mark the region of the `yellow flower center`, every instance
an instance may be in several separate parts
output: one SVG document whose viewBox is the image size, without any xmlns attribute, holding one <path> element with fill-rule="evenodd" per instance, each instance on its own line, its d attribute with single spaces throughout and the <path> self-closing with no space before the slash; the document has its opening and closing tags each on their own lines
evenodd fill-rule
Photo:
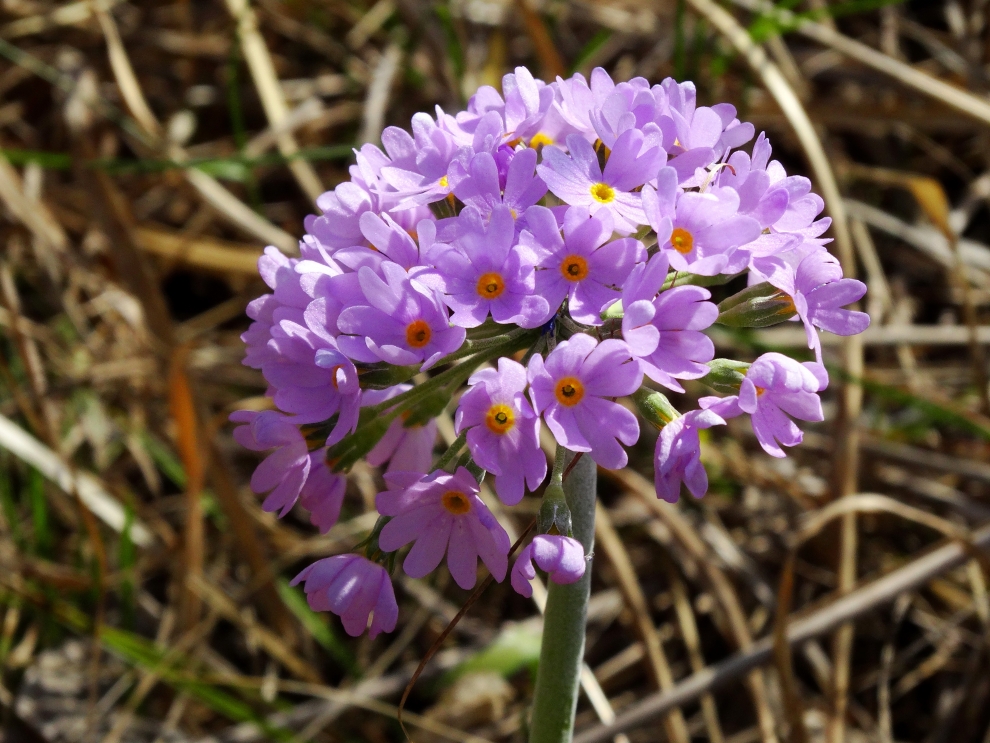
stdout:
<svg viewBox="0 0 990 743">
<path fill-rule="evenodd" d="M 471 503 L 468 497 L 463 493 L 459 491 L 447 491 L 441 497 L 442 504 L 447 511 L 454 515 L 462 515 L 471 511 Z"/>
<path fill-rule="evenodd" d="M 445 175 L 440 178 L 438 182 L 438 185 L 443 188 L 447 188 L 449 184 L 449 181 L 447 176 Z"/>
<path fill-rule="evenodd" d="M 575 283 L 581 281 L 588 276 L 589 270 L 587 260 L 581 256 L 575 255 L 570 255 L 565 258 L 561 264 L 560 270 L 564 278 Z"/>
<path fill-rule="evenodd" d="M 487 413 L 485 421 L 487 428 L 497 435 L 503 435 L 513 428 L 515 422 L 513 410 L 509 406 L 500 403 L 492 406 Z"/>
<path fill-rule="evenodd" d="M 425 346 L 430 342 L 432 334 L 431 328 L 423 319 L 413 321 L 407 326 L 406 333 L 407 344 L 413 348 L 421 348 Z"/>
<path fill-rule="evenodd" d="M 682 228 L 677 228 L 673 230 L 670 240 L 675 250 L 682 254 L 689 254 L 693 249 L 693 237 L 690 232 Z"/>
<path fill-rule="evenodd" d="M 571 407 L 579 403 L 584 395 L 584 388 L 582 383 L 577 378 L 571 377 L 565 377 L 558 381 L 555 388 L 555 396 L 558 402 L 567 407 Z"/>
<path fill-rule="evenodd" d="M 615 200 L 615 190 L 607 184 L 600 182 L 592 185 L 590 189 L 590 192 L 593 198 L 600 203 L 607 204 Z"/>
<path fill-rule="evenodd" d="M 482 275 L 477 282 L 476 289 L 477 293 L 482 297 L 490 300 L 495 299 L 501 295 L 505 289 L 505 284 L 501 274 L 494 272 L 490 272 Z"/>
<path fill-rule="evenodd" d="M 530 148 L 537 149 L 547 145 L 553 144 L 553 139 L 542 132 L 539 132 L 530 139 L 529 146 Z"/>
</svg>

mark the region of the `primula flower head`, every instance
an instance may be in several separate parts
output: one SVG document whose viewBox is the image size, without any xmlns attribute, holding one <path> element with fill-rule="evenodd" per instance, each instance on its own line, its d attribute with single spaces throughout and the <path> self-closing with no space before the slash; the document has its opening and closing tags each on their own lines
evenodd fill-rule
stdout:
<svg viewBox="0 0 990 743">
<path fill-rule="evenodd" d="M 802 440 L 796 421 L 822 421 L 821 393 L 827 386 L 818 331 L 857 334 L 870 322 L 866 314 L 845 308 L 866 292 L 827 252 L 825 205 L 804 176 L 787 174 L 763 133 L 745 150 L 755 131 L 728 102 L 701 106 L 694 83 L 667 79 L 655 85 L 640 77 L 616 84 L 603 68 L 544 83 L 521 66 L 502 78 L 501 90 L 483 85 L 460 112 L 415 113 L 408 130 L 390 125 L 382 132 L 381 147 L 367 143 L 355 151 L 348 181 L 321 195 L 293 258 L 269 246 L 259 260 L 259 272 L 271 292 L 249 303 L 245 364 L 262 372 L 273 410 L 235 412 L 234 439 L 261 456 L 250 482 L 266 509 L 283 516 L 298 502 L 323 534 L 336 523 L 348 497 L 347 472 L 360 460 L 385 470 L 386 489 L 374 499 L 381 517 L 354 554 L 322 559 L 300 573 L 311 607 L 339 614 L 348 633 L 392 631 L 398 614 L 389 574 L 399 563 L 410 577 L 424 577 L 444 562 L 460 588 L 476 585 L 479 558 L 499 582 L 508 574 L 509 538 L 483 500 L 489 483 L 505 506 L 515 506 L 529 493 L 542 493 L 540 533 L 523 549 L 512 570 L 512 587 L 527 596 L 538 566 L 557 583 L 573 582 L 587 570 L 586 550 L 573 538 L 565 488 L 570 452 L 583 453 L 603 468 L 624 468 L 641 431 L 635 409 L 659 432 L 654 461 L 657 495 L 675 502 L 683 485 L 697 498 L 708 489 L 699 432 L 748 414 L 759 444 L 774 457 Z M 819 363 L 800 363 L 779 353 L 763 354 L 752 363 L 718 358 L 707 329 L 719 322 L 736 327 L 762 327 L 790 319 L 802 322 Z M 684 414 L 643 376 L 673 392 L 684 393 L 683 380 L 697 380 L 725 397 L 706 397 Z M 541 434 L 544 421 L 557 448 L 549 484 Z M 444 452 L 436 451 L 439 432 L 455 436 Z M 452 428 L 440 418 L 457 405 Z"/>
</svg>

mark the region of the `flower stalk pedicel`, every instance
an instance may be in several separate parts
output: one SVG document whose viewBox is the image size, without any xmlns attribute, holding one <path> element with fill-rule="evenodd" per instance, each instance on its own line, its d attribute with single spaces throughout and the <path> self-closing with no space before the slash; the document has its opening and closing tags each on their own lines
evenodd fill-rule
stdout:
<svg viewBox="0 0 990 743">
<path fill-rule="evenodd" d="M 675 502 L 683 489 L 700 498 L 708 488 L 698 432 L 747 415 L 762 448 L 775 457 L 802 440 L 797 421 L 822 421 L 819 393 L 827 387 L 819 330 L 849 335 L 864 330 L 870 318 L 845 306 L 862 298 L 866 286 L 847 277 L 826 250 L 828 222 L 807 178 L 787 175 L 763 133 L 744 151 L 756 132 L 727 104 L 698 106 L 694 84 L 636 79 L 616 84 L 603 69 L 545 84 L 521 67 L 503 78 L 502 93 L 482 86 L 461 113 L 415 114 L 409 132 L 393 126 L 383 131 L 381 148 L 368 144 L 356 151 L 349 179 L 318 199 L 319 214 L 307 218 L 298 259 L 267 248 L 258 269 L 272 292 L 250 303 L 245 364 L 263 372 L 274 410 L 234 412 L 235 439 L 249 450 L 267 452 L 250 482 L 268 510 L 283 515 L 299 503 L 322 533 L 332 528 L 346 504 L 347 471 L 361 459 L 387 469 L 375 504 L 382 518 L 353 554 L 331 556 L 306 567 L 299 575 L 312 608 L 334 612 L 350 635 L 393 631 L 399 619 L 391 575 L 397 570 L 422 578 L 444 563 L 460 588 L 476 586 L 480 566 L 527 596 L 539 569 L 550 581 L 531 729 L 532 743 L 563 743 L 571 737 L 583 646 L 594 524 L 596 467 L 623 468 L 645 422 L 659 432 L 654 458 L 657 495 Z M 773 352 L 748 362 L 717 358 L 708 330 L 716 323 L 735 328 L 764 327 L 789 320 L 803 323 L 815 361 L 803 363 Z M 544 423 L 559 451 L 543 497 L 537 533 L 508 570 L 509 538 L 480 495 L 486 477 L 503 504 L 512 507 L 545 484 L 548 467 L 539 440 Z M 684 380 L 699 380 L 716 393 L 690 411 L 667 394 L 684 392 Z M 438 416 L 452 410 L 457 441 L 437 456 Z"/>
</svg>

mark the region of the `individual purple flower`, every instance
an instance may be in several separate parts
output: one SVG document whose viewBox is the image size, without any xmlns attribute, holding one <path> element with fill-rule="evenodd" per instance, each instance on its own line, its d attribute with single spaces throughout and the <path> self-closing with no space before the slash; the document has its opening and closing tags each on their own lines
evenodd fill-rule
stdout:
<svg viewBox="0 0 990 743">
<path fill-rule="evenodd" d="M 818 393 L 827 387 L 828 379 L 824 367 L 814 362 L 800 363 L 782 354 L 771 352 L 762 355 L 751 365 L 742 381 L 739 394 L 724 398 L 706 397 L 699 400 L 700 407 L 726 419 L 746 413 L 750 415 L 754 432 L 763 449 L 774 458 L 787 456 L 781 446 L 795 446 L 802 441 L 804 435 L 789 416 L 806 421 L 822 421 L 824 417 Z"/>
<path fill-rule="evenodd" d="M 530 583 L 536 576 L 534 564 L 549 575 L 550 580 L 558 584 L 569 584 L 580 580 L 584 575 L 587 564 L 583 546 L 575 539 L 566 536 L 542 534 L 535 537 L 520 553 L 511 571 L 511 585 L 516 592 L 526 597 L 532 596 L 532 587 Z"/>
<path fill-rule="evenodd" d="M 459 434 L 467 430 L 467 444 L 476 463 L 495 476 L 495 491 L 506 505 L 515 505 L 522 499 L 526 486 L 533 492 L 546 476 L 547 462 L 539 441 L 540 421 L 524 394 L 527 383 L 526 368 L 511 359 L 499 358 L 498 369 L 482 369 L 470 376 L 468 390 L 461 396 L 455 418 L 455 430 Z"/>
<path fill-rule="evenodd" d="M 759 223 L 751 217 L 738 214 L 739 196 L 735 190 L 728 188 L 713 188 L 706 192 L 679 192 L 668 179 L 658 179 L 658 189 L 655 195 L 644 190 L 643 201 L 651 224 L 668 217 L 672 220 L 670 237 L 661 246 L 673 269 L 706 276 L 742 271 L 748 263 L 748 254 L 734 260 L 735 249 L 753 241 L 762 233 Z"/>
<path fill-rule="evenodd" d="M 247 305 L 246 313 L 253 321 L 247 331 L 240 336 L 246 347 L 246 355 L 243 363 L 252 368 L 261 369 L 264 364 L 275 360 L 275 356 L 268 344 L 273 326 L 286 319 L 301 323 L 310 298 L 300 285 L 300 277 L 295 268 L 300 260 L 288 258 L 273 246 L 268 246 L 258 261 L 259 273 L 267 285 L 274 290 L 271 294 L 262 295 Z"/>
<path fill-rule="evenodd" d="M 577 334 L 557 346 L 548 356 L 545 362 L 539 353 L 530 360 L 528 372 L 534 409 L 542 415 L 559 444 L 573 451 L 586 452 L 601 466 L 611 469 L 620 469 L 626 466 L 628 457 L 620 442 L 628 446 L 636 442 L 639 435 L 637 416 L 610 398 L 633 394 L 641 384 L 642 374 L 624 342 L 612 339 L 599 342 L 585 334 Z"/>
<path fill-rule="evenodd" d="M 556 196 L 569 205 L 586 207 L 593 215 L 605 210 L 610 213 L 617 231 L 627 234 L 647 223 L 639 194 L 634 190 L 654 178 L 666 155 L 660 145 L 661 135 L 654 124 L 650 130 L 629 129 L 623 132 L 616 141 L 603 171 L 599 164 L 598 156 L 591 143 L 579 135 L 567 136 L 569 155 L 557 148 L 545 148 L 543 162 L 537 168 L 538 174 Z"/>
<path fill-rule="evenodd" d="M 381 263 L 387 260 L 399 265 L 407 271 L 426 265 L 425 256 L 430 252 L 436 233 L 435 221 L 423 220 L 416 226 L 416 232 L 409 232 L 387 214 L 378 215 L 367 211 L 360 217 L 360 227 L 367 244 L 356 244 L 350 247 L 337 250 L 334 254 L 335 262 L 353 271 L 358 271 L 365 265 L 378 271 Z"/>
<path fill-rule="evenodd" d="M 431 468 L 438 429 L 435 418 L 425 423 L 407 426 L 402 415 L 391 423 L 385 434 L 365 457 L 366 462 L 376 468 L 388 462 L 387 472 L 417 472 L 425 475 Z M 384 390 L 369 390 L 364 393 L 362 405 L 376 405 L 410 389 L 412 385 L 400 384 Z"/>
<path fill-rule="evenodd" d="M 518 230 L 525 226 L 525 211 L 536 203 L 547 193 L 547 186 L 535 173 L 537 154 L 534 149 L 524 149 L 510 154 L 506 165 L 503 178 L 495 158 L 487 152 L 477 154 L 471 160 L 467 177 L 459 181 L 454 190 L 455 195 L 466 205 L 475 208 L 485 219 L 490 218 L 494 209 L 501 204 L 508 207 Z"/>
<path fill-rule="evenodd" d="M 451 134 L 439 127 L 432 117 L 424 113 L 416 113 L 412 119 L 412 135 L 396 127 L 389 127 L 383 134 L 383 144 L 388 135 L 391 149 L 395 154 L 390 165 L 381 168 L 381 179 L 395 191 L 382 193 L 391 209 L 403 209 L 428 204 L 441 199 L 451 192 L 447 169 L 459 149 Z"/>
<path fill-rule="evenodd" d="M 310 522 L 319 529 L 321 534 L 325 534 L 338 522 L 346 490 L 346 476 L 331 471 L 326 461 L 326 449 L 320 449 L 310 454 L 310 473 L 300 493 L 299 504 L 310 513 Z"/>
<path fill-rule="evenodd" d="M 502 86 L 503 97 L 491 86 L 481 86 L 468 102 L 467 110 L 454 116 L 444 115 L 441 119 L 442 124 L 451 131 L 462 145 L 471 144 L 480 120 L 493 113 L 497 114 L 502 124 L 505 139 L 512 140 L 528 139 L 539 130 L 554 100 L 554 90 L 543 81 L 535 79 L 526 67 L 516 67 L 513 73 L 503 75 Z"/>
<path fill-rule="evenodd" d="M 537 293 L 548 301 L 552 316 L 564 299 L 568 297 L 568 312 L 574 319 L 587 324 L 598 325 L 602 322 L 600 315 L 601 309 L 619 297 L 618 290 L 636 263 L 646 259 L 646 250 L 640 242 L 631 238 L 620 238 L 609 242 L 614 227 L 608 211 L 592 215 L 584 207 L 572 207 L 566 211 L 562 237 L 554 214 L 546 207 L 534 206 L 527 211 L 528 230 L 521 235 L 520 241 L 536 254 L 539 269 L 536 274 Z"/>
<path fill-rule="evenodd" d="M 667 424 L 661 431 L 657 441 L 654 458 L 656 491 L 659 498 L 674 504 L 679 498 L 682 481 L 694 498 L 701 498 L 708 490 L 708 480 L 706 470 L 700 460 L 700 449 L 699 430 L 725 424 L 725 420 L 711 410 L 693 410 Z"/>
<path fill-rule="evenodd" d="M 330 611 L 340 617 L 345 630 L 352 637 L 360 636 L 367 628 L 371 639 L 383 631 L 390 632 L 395 629 L 398 616 L 398 608 L 390 578 L 384 567 L 356 554 L 343 554 L 322 559 L 307 567 L 292 580 L 291 586 L 303 582 L 309 605 L 315 611 Z"/>
<path fill-rule="evenodd" d="M 275 450 L 260 463 L 253 473 L 250 484 L 253 491 L 258 494 L 269 493 L 261 507 L 267 512 L 277 512 L 280 518 L 286 515 L 295 503 L 310 473 L 311 461 L 307 443 L 296 424 L 288 417 L 275 411 L 258 411 L 241 410 L 231 414 L 230 421 L 243 424 L 233 429 L 233 438 L 242 446 L 253 451 Z"/>
<path fill-rule="evenodd" d="M 507 557 L 510 545 L 508 535 L 478 496 L 478 483 L 467 469 L 460 467 L 454 475 L 440 470 L 425 477 L 417 473 L 395 472 L 384 476 L 389 490 L 378 494 L 375 504 L 382 515 L 392 517 L 379 534 L 379 546 L 386 552 L 394 551 L 409 543 L 415 543 L 402 564 L 406 573 L 415 578 L 424 577 L 439 565 L 446 552 L 448 569 L 456 583 L 465 590 L 473 589 L 477 578 L 477 561 L 479 557 L 498 581 L 504 580 L 507 569 Z"/>
<path fill-rule="evenodd" d="M 465 328 L 480 326 L 490 314 L 497 323 L 512 323 L 529 329 L 545 324 L 553 312 L 546 299 L 534 290 L 535 284 L 534 266 L 536 262 L 536 254 L 525 245 L 516 243 L 514 221 L 509 207 L 500 204 L 492 211 L 490 221 L 486 224 L 476 209 L 467 206 L 459 216 L 463 232 L 454 244 L 455 249 L 446 251 L 438 258 L 437 269 L 445 293 L 444 300 L 454 312 L 450 320 L 453 325 Z"/>
<path fill-rule="evenodd" d="M 357 377 L 357 371 L 350 359 L 339 351 L 333 339 L 318 335 L 305 326 L 286 320 L 273 328 L 269 346 L 273 351 L 273 359 L 262 366 L 262 373 L 271 386 L 270 392 L 277 407 L 284 412 L 295 414 L 295 423 L 314 423 L 326 421 L 337 415 L 337 420 L 326 442 L 333 445 L 356 427 L 361 393 Z"/>
<path fill-rule="evenodd" d="M 822 250 L 816 250 L 801 260 L 796 269 L 791 270 L 787 267 L 770 275 L 769 282 L 789 295 L 795 311 L 804 325 L 808 342 L 808 347 L 815 350 L 817 361 L 821 363 L 821 344 L 816 328 L 844 336 L 854 335 L 864 331 L 870 325 L 870 316 L 864 312 L 843 309 L 842 306 L 858 301 L 865 295 L 867 288 L 863 282 L 853 279 L 842 278 L 842 267 L 836 258 Z"/>
<path fill-rule="evenodd" d="M 348 334 L 337 339 L 343 352 L 355 360 L 371 363 L 379 360 L 398 365 L 406 365 L 422 362 L 422 369 L 427 369 L 442 357 L 455 351 L 463 344 L 466 334 L 463 328 L 449 326 L 447 311 L 433 291 L 412 281 L 401 266 L 388 262 L 381 265 L 384 280 L 368 267 L 362 267 L 357 274 L 366 304 L 349 307 L 342 312 L 337 322 L 341 332 Z"/>
<path fill-rule="evenodd" d="M 590 114 L 594 111 L 600 109 L 607 97 L 614 91 L 616 86 L 606 71 L 599 66 L 592 70 L 589 82 L 582 74 L 577 73 L 565 80 L 559 77 L 556 81 L 556 98 L 551 112 L 559 112 L 560 119 L 564 124 L 563 130 L 571 128 L 590 142 L 594 142 L 598 136 L 592 123 Z M 559 144 L 567 139 L 548 132 L 547 139 L 539 144 Z"/>
<path fill-rule="evenodd" d="M 699 379 L 710 372 L 706 364 L 714 358 L 714 344 L 702 331 L 711 326 L 719 315 L 717 306 L 707 300 L 711 297 L 709 290 L 695 286 L 674 287 L 658 294 L 667 276 L 668 264 L 666 256 L 661 253 L 652 257 L 648 263 L 636 265 L 623 287 L 622 296 L 623 313 L 622 336 L 646 376 L 675 391 L 685 392 L 677 379 Z"/>
</svg>

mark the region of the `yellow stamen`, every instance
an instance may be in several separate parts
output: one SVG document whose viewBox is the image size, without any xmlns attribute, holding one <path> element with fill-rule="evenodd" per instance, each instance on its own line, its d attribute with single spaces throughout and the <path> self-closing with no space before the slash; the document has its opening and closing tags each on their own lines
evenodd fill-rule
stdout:
<svg viewBox="0 0 990 743">
<path fill-rule="evenodd" d="M 591 185 L 590 192 L 593 198 L 600 203 L 607 204 L 615 200 L 615 191 L 610 185 L 601 182 Z"/>
<path fill-rule="evenodd" d="M 541 132 L 539 132 L 530 139 L 529 147 L 535 149 L 539 149 L 544 146 L 553 144 L 553 140 L 547 135 Z"/>
<path fill-rule="evenodd" d="M 447 176 L 445 175 L 440 178 L 438 182 L 438 185 L 443 188 L 447 188 L 449 185 L 449 181 Z"/>
</svg>

